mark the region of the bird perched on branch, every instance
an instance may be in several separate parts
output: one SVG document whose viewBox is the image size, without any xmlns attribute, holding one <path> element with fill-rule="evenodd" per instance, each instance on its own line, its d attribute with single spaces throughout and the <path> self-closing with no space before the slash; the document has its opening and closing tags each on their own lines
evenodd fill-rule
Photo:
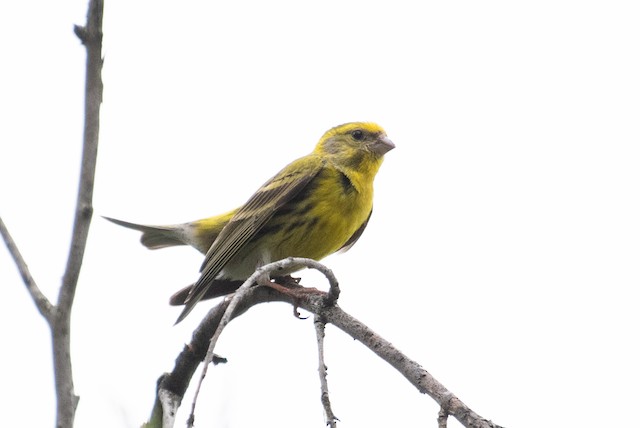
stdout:
<svg viewBox="0 0 640 428">
<path fill-rule="evenodd" d="M 190 245 L 206 255 L 196 283 L 176 293 L 170 303 L 186 305 L 176 322 L 184 319 L 200 300 L 228 294 L 236 290 L 259 266 L 291 256 L 319 260 L 339 250 L 347 250 L 355 243 L 364 230 L 372 212 L 374 178 L 386 153 L 396 147 L 378 124 L 358 122 L 345 124 L 332 128 L 324 134 L 311 153 L 290 163 L 258 189 L 241 207 L 217 216 L 182 224 L 163 226 L 148 226 L 107 218 L 116 224 L 142 232 L 141 243 L 151 249 L 180 245 Z M 269 277 L 257 280 L 262 285 L 269 285 Z M 292 268 L 286 275 L 300 269 Z"/>
</svg>

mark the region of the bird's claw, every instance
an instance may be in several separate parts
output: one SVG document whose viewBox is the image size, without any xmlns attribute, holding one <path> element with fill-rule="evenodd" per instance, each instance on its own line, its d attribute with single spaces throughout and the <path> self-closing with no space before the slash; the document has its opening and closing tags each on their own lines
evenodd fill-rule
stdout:
<svg viewBox="0 0 640 428">
<path fill-rule="evenodd" d="M 273 282 L 265 285 L 292 298 L 293 302 L 293 313 L 296 318 L 301 319 L 307 319 L 308 316 L 302 317 L 299 311 L 299 303 L 304 299 L 311 294 L 318 294 L 325 296 L 327 293 L 315 288 L 307 288 L 299 284 L 301 278 L 294 278 L 290 276 L 274 278 Z"/>
<path fill-rule="evenodd" d="M 309 316 L 301 316 L 301 315 L 298 309 L 299 308 L 298 303 L 299 302 L 295 301 L 293 307 L 293 314 L 297 319 L 304 320 L 309 318 Z"/>
</svg>

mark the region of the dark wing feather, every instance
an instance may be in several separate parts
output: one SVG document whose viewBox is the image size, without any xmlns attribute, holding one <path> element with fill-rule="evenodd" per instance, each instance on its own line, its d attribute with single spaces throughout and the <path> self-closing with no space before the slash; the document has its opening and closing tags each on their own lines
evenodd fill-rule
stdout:
<svg viewBox="0 0 640 428">
<path fill-rule="evenodd" d="M 348 250 L 353 246 L 363 233 L 367 225 L 372 213 L 372 209 L 367 218 L 363 223 L 353 234 L 349 239 L 349 240 L 338 250 L 343 252 Z"/>
<path fill-rule="evenodd" d="M 206 294 L 208 289 L 227 263 L 237 254 L 240 249 L 256 235 L 273 216 L 276 211 L 293 198 L 318 174 L 323 165 L 323 161 L 318 157 L 311 155 L 293 162 L 268 181 L 243 205 L 222 230 L 206 254 L 201 270 L 201 276 L 195 284 L 185 302 L 185 306 L 176 323 L 185 318 L 199 300 Z"/>
<path fill-rule="evenodd" d="M 220 297 L 234 292 L 242 285 L 244 281 L 240 280 L 216 279 L 211 285 L 201 299 L 202 300 Z M 190 294 L 194 284 L 188 285 L 190 286 L 185 287 L 173 294 L 170 298 L 169 305 L 176 306 L 184 305 L 186 300 Z"/>
</svg>

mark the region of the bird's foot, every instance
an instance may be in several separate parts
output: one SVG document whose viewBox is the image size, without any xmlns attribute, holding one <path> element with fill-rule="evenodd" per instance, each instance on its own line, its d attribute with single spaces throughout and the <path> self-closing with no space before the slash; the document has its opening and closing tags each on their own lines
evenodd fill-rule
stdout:
<svg viewBox="0 0 640 428">
<path fill-rule="evenodd" d="M 327 293 L 312 287 L 305 287 L 299 284 L 300 278 L 294 278 L 290 276 L 278 277 L 276 278 L 266 286 L 278 291 L 283 294 L 293 298 L 293 312 L 295 317 L 301 319 L 305 319 L 309 317 L 301 317 L 300 313 L 298 309 L 300 301 L 306 298 L 310 295 L 318 295 L 324 297 L 328 294 Z"/>
</svg>

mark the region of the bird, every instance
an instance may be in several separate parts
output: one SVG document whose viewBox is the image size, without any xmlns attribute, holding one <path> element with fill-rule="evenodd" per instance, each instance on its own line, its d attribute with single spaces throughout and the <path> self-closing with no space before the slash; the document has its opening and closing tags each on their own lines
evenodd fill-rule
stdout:
<svg viewBox="0 0 640 428">
<path fill-rule="evenodd" d="M 156 249 L 180 245 L 190 245 L 205 255 L 198 280 L 194 284 L 179 291 L 171 298 L 170 304 L 185 306 L 176 323 L 181 322 L 200 300 L 233 293 L 260 266 L 289 257 L 303 257 L 318 261 L 333 253 L 350 249 L 360 237 L 369 222 L 373 207 L 373 183 L 385 154 L 396 147 L 382 127 L 372 122 L 352 122 L 333 127 L 324 133 L 311 153 L 290 163 L 268 180 L 240 207 L 216 216 L 186 223 L 163 226 L 155 226 L 132 223 L 108 217 L 106 219 L 121 226 L 142 232 L 141 243 L 150 249 Z M 303 268 L 295 266 L 278 274 L 287 275 Z M 268 285 L 272 278 L 258 278 L 259 285 Z"/>
</svg>

